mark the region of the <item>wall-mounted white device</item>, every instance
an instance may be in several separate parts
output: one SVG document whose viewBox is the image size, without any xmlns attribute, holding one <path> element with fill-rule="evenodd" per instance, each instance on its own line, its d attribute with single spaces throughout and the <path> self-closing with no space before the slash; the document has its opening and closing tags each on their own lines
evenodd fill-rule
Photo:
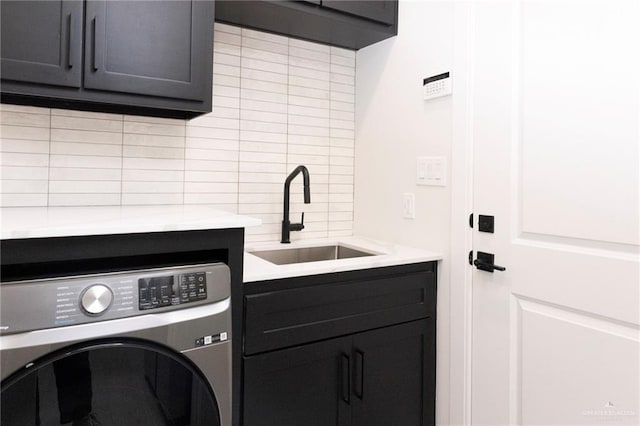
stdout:
<svg viewBox="0 0 640 426">
<path fill-rule="evenodd" d="M 449 71 L 444 73 L 440 74 L 423 79 L 423 94 L 424 100 L 426 100 L 444 96 L 449 95 L 452 93 L 451 77 Z"/>
<path fill-rule="evenodd" d="M 417 185 L 440 186 L 446 186 L 447 166 L 447 161 L 446 157 L 417 157 L 417 170 L 416 183 Z"/>
</svg>

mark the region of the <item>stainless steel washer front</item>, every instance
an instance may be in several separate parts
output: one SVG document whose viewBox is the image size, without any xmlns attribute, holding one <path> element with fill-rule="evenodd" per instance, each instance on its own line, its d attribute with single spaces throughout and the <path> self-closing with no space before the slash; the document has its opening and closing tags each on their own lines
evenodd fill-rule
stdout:
<svg viewBox="0 0 640 426">
<path fill-rule="evenodd" d="M 0 320 L 1 425 L 5 426 L 34 424 L 49 425 L 231 425 L 231 322 L 229 269 L 224 263 L 209 264 L 6 283 L 0 286 L 1 315 Z"/>
</svg>

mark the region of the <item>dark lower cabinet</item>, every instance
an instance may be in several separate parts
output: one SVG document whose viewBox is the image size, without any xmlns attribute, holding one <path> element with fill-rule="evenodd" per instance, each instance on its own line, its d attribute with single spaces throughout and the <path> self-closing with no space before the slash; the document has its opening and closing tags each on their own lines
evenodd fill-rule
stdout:
<svg viewBox="0 0 640 426">
<path fill-rule="evenodd" d="M 250 283 L 245 283 L 242 305 L 234 305 L 242 310 L 244 322 L 242 340 L 242 376 L 235 381 L 242 389 L 241 423 L 245 426 L 422 426 L 435 424 L 436 321 L 436 262 L 424 263 Z"/>
<path fill-rule="evenodd" d="M 350 384 L 349 369 L 349 360 L 352 350 L 352 338 L 340 338 L 245 358 L 244 367 L 244 425 L 265 426 L 271 425 L 276 426 L 312 426 L 345 425 L 350 424 L 349 388 Z"/>
<path fill-rule="evenodd" d="M 321 426 L 338 425 L 369 426 L 432 425 L 435 400 L 435 361 L 434 320 L 427 319 L 292 348 L 244 358 L 244 426 Z"/>
<path fill-rule="evenodd" d="M 365 426 L 430 425 L 434 424 L 435 403 L 435 320 L 427 319 L 358 334 L 353 337 L 353 372 L 352 424 Z"/>
</svg>

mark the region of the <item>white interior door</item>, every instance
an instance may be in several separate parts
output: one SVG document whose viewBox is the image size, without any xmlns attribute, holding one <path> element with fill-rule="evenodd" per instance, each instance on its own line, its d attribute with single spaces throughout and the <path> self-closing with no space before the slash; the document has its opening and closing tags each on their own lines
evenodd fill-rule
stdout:
<svg viewBox="0 0 640 426">
<path fill-rule="evenodd" d="M 471 416 L 473 425 L 533 425 L 640 424 L 639 275 L 639 154 L 640 2 L 636 0 L 571 1 L 567 0 L 479 0 L 474 4 L 472 92 L 473 96 L 474 214 L 495 215 L 495 233 L 479 232 L 477 218 L 473 230 L 473 250 L 495 254 L 495 262 L 507 270 L 491 272 L 473 270 Z"/>
</svg>

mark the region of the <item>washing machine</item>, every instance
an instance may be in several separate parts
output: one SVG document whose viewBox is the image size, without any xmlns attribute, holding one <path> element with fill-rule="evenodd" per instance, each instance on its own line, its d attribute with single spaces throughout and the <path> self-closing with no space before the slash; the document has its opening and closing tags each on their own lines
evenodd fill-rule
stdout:
<svg viewBox="0 0 640 426">
<path fill-rule="evenodd" d="M 199 264 L 7 282 L 0 285 L 0 320 L 1 424 L 5 426 L 48 425 L 196 425 L 231 426 L 231 334 L 230 271 L 225 263 Z"/>
</svg>

